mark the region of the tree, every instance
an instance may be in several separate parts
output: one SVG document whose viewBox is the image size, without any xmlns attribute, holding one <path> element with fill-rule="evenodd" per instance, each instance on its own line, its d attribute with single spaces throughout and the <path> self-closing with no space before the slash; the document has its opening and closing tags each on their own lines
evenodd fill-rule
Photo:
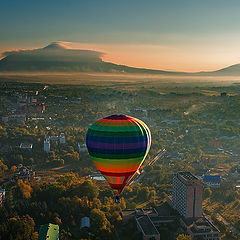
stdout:
<svg viewBox="0 0 240 240">
<path fill-rule="evenodd" d="M 71 233 L 66 231 L 63 229 L 62 229 L 60 233 L 60 239 L 64 240 L 68 240 L 71 239 L 72 235 Z"/>
<path fill-rule="evenodd" d="M 55 222 L 54 220 L 55 224 L 60 225 L 62 225 L 61 217 L 60 219 L 57 215 L 55 218 Z"/>
<path fill-rule="evenodd" d="M 204 189 L 204 195 L 203 193 L 204 198 L 207 198 L 211 197 L 212 193 L 212 191 L 209 187 Z"/>
<path fill-rule="evenodd" d="M 106 230 L 110 231 L 111 225 L 109 221 L 107 219 L 104 212 L 99 209 L 94 208 L 94 209 L 91 210 L 90 216 L 91 222 L 91 226 L 92 230 L 96 233 L 99 231 L 104 230 Z"/>
<path fill-rule="evenodd" d="M 177 240 L 191 240 L 191 236 L 190 235 L 180 234 L 179 234 L 177 238 Z"/>
<path fill-rule="evenodd" d="M 21 217 L 18 216 L 8 219 L 3 228 L 3 225 L 0 226 L 0 236 L 3 238 L 0 238 L 0 239 L 17 240 L 29 240 L 36 239 L 36 233 L 34 233 L 34 228 L 35 224 L 33 219 L 28 215 L 25 215 Z"/>
<path fill-rule="evenodd" d="M 98 188 L 90 179 L 88 179 L 83 182 L 84 183 L 79 184 L 79 183 L 72 186 L 72 193 L 79 196 L 80 197 L 87 196 L 88 199 L 92 201 L 93 201 L 94 198 L 97 198 L 99 193 Z"/>
<path fill-rule="evenodd" d="M 32 235 L 32 240 L 38 240 L 38 232 L 34 232 Z"/>
<path fill-rule="evenodd" d="M 31 186 L 26 183 L 24 183 L 20 178 L 17 182 L 17 186 L 16 189 L 18 194 L 22 197 L 26 199 L 29 199 L 31 196 L 32 189 Z"/>
<path fill-rule="evenodd" d="M 8 169 L 8 168 L 3 162 L 0 158 L 0 174 L 4 174 L 2 173 Z"/>
<path fill-rule="evenodd" d="M 59 176 L 56 181 L 57 183 L 66 187 L 71 185 L 76 179 L 76 175 L 75 175 L 71 173 L 67 173 L 69 174 L 61 175 Z"/>
<path fill-rule="evenodd" d="M 140 188 L 137 194 L 139 195 L 137 195 L 140 200 L 145 200 L 143 201 L 149 200 L 149 198 L 150 192 L 148 187 L 144 187 Z"/>
<path fill-rule="evenodd" d="M 14 164 L 11 168 L 11 172 L 14 173 L 15 173 L 15 172 L 17 168 Z"/>
</svg>

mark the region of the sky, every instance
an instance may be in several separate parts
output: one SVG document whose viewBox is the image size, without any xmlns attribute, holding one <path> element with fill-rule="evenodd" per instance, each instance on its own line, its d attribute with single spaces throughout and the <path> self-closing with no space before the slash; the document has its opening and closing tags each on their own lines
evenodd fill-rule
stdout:
<svg viewBox="0 0 240 240">
<path fill-rule="evenodd" d="M 140 67 L 165 70 L 180 71 L 201 71 L 214 70 L 234 64 L 240 63 L 240 0 L 151 0 L 123 0 L 119 1 L 113 0 L 7 0 L 0 0 L 0 52 L 16 49 L 27 49 L 43 47 L 55 41 L 67 42 L 68 46 L 75 48 L 95 50 L 104 52 L 103 60 L 135 67 Z"/>
</svg>

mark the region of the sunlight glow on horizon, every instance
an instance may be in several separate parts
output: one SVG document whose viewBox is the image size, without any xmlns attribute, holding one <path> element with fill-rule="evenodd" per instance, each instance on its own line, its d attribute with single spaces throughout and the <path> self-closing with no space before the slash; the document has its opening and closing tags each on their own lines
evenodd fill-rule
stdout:
<svg viewBox="0 0 240 240">
<path fill-rule="evenodd" d="M 240 52 L 240 48 L 239 44 L 231 45 L 231 48 L 227 47 L 224 48 L 221 44 L 218 47 L 215 43 L 208 46 L 189 46 L 184 45 L 180 46 L 149 44 L 110 44 L 67 42 L 62 42 L 67 46 L 73 49 L 82 49 L 98 51 L 104 54 L 102 58 L 104 61 L 111 62 L 116 64 L 125 65 L 132 67 L 171 71 L 184 71 L 188 72 L 207 71 L 214 71 L 240 62 L 240 58 L 236 56 L 236 52 Z"/>
<path fill-rule="evenodd" d="M 216 43 L 197 45 L 199 44 L 181 44 L 177 45 L 171 44 L 139 44 L 99 43 L 70 42 L 68 41 L 55 41 L 60 43 L 65 47 L 71 49 L 81 49 L 98 51 L 103 53 L 102 57 L 103 61 L 110 62 L 131 67 L 170 71 L 189 72 L 210 71 L 214 71 L 240 62 L 240 58 L 237 56 L 240 51 L 240 46 L 237 44 L 224 45 L 220 43 L 216 44 Z M 9 48 L 6 46 L 0 52 L 15 50 L 23 50 L 41 48 L 49 44 L 40 44 L 42 45 L 29 48 L 27 47 Z"/>
</svg>

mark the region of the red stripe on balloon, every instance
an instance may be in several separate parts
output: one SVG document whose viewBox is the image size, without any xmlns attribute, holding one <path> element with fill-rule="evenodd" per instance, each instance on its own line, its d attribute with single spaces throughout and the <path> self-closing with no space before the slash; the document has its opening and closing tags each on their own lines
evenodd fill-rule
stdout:
<svg viewBox="0 0 240 240">
<path fill-rule="evenodd" d="M 120 176 L 118 177 L 123 176 L 128 176 L 133 175 L 136 171 L 121 173 L 116 173 L 108 172 L 100 171 L 102 175 L 111 176 L 118 176 L 116 177 Z"/>
</svg>

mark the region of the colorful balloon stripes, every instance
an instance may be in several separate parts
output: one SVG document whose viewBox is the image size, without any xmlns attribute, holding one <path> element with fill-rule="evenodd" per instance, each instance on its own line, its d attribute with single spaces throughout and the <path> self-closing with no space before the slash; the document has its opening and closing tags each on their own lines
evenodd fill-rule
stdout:
<svg viewBox="0 0 240 240">
<path fill-rule="evenodd" d="M 110 115 L 112 116 L 105 117 L 97 121 L 90 126 L 87 133 L 86 140 L 88 151 L 96 167 L 107 180 L 112 188 L 117 189 L 119 194 L 120 194 L 124 187 L 142 164 L 149 151 L 151 143 L 151 134 L 149 129 L 145 123 L 136 118 L 125 115 Z"/>
</svg>

